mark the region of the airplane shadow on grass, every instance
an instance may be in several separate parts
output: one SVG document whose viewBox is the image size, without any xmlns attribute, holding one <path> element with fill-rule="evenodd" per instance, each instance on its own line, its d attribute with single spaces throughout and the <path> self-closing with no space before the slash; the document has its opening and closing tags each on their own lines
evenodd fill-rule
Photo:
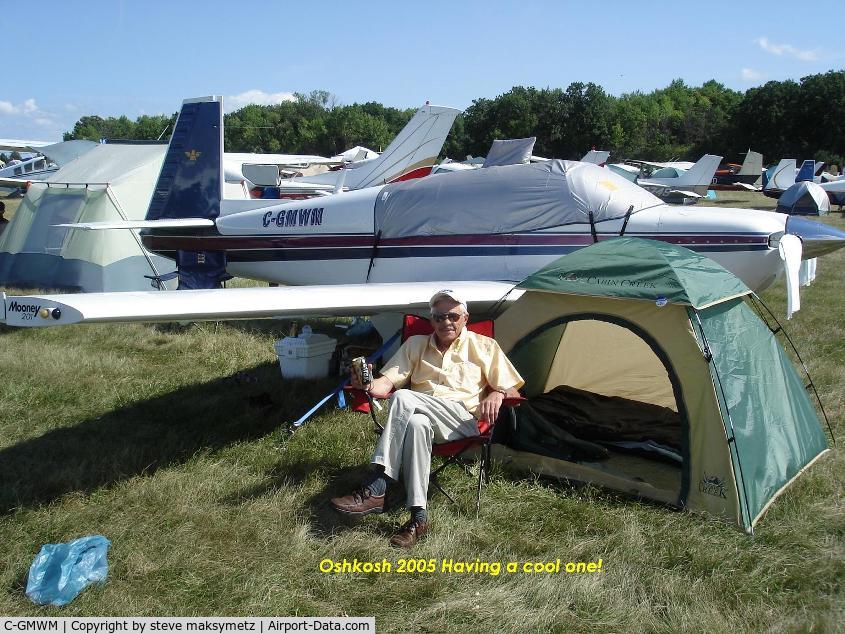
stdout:
<svg viewBox="0 0 845 634">
<path fill-rule="evenodd" d="M 187 386 L 157 397 L 135 403 L 69 427 L 58 429 L 0 450 L 0 515 L 49 503 L 71 492 L 86 493 L 142 474 L 151 474 L 162 468 L 182 463 L 198 452 L 219 450 L 233 443 L 259 438 L 297 418 L 336 385 L 336 379 L 280 381 L 277 364 L 265 363 L 228 377 L 197 385 Z"/>
</svg>

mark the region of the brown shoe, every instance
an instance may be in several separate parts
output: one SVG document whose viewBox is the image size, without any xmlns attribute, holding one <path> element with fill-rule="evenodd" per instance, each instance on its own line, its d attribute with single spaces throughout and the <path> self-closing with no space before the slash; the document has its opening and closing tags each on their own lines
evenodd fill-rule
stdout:
<svg viewBox="0 0 845 634">
<path fill-rule="evenodd" d="M 355 516 L 361 516 L 373 513 L 383 513 L 385 497 L 383 493 L 381 496 L 372 496 L 369 489 L 363 488 L 355 491 L 349 495 L 342 497 L 332 498 L 330 501 L 333 507 L 338 511 L 345 514 Z"/>
<path fill-rule="evenodd" d="M 411 519 L 402 526 L 397 533 L 392 536 L 389 543 L 393 546 L 401 548 L 410 548 L 426 535 L 428 528 L 428 523 Z"/>
</svg>

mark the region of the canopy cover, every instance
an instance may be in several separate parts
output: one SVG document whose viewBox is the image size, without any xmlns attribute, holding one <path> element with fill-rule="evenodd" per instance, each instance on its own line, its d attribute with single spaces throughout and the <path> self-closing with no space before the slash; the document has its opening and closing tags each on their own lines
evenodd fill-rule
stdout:
<svg viewBox="0 0 845 634">
<path fill-rule="evenodd" d="M 660 199 L 611 171 L 589 163 L 556 160 L 535 164 L 513 165 L 442 174 L 386 185 L 377 199 L 375 209 L 375 228 L 382 238 L 397 238 L 424 235 L 455 235 L 528 232 L 578 223 L 588 223 L 591 211 L 595 222 L 617 219 L 644 209 L 664 204 Z"/>
<path fill-rule="evenodd" d="M 559 293 L 637 299 L 687 305 L 699 309 L 751 293 L 750 289 L 738 278 L 713 260 L 685 248 L 659 241 L 624 237 L 600 242 L 562 257 L 523 280 L 517 287 Z"/>
</svg>

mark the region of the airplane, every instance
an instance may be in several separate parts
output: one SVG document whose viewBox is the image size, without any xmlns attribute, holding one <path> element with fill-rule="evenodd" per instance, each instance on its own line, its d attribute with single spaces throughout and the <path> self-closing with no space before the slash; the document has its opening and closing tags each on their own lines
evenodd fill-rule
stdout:
<svg viewBox="0 0 845 634">
<path fill-rule="evenodd" d="M 762 154 L 749 149 L 742 164 L 729 163 L 716 170 L 711 188 L 715 190 L 744 189 L 751 191 L 759 191 L 762 178 Z"/>
<path fill-rule="evenodd" d="M 695 163 L 682 162 L 659 163 L 644 161 L 637 161 L 638 169 L 631 165 L 613 164 L 608 165 L 612 170 L 639 185 L 665 201 L 683 203 L 694 202 L 698 199 L 704 197 L 712 182 L 713 176 L 723 157 L 707 154 Z M 643 174 L 643 166 L 655 168 L 647 178 Z"/>
<path fill-rule="evenodd" d="M 485 162 L 485 157 L 469 159 L 467 161 L 457 162 L 447 158 L 439 164 L 435 166 L 431 173 L 434 174 L 448 172 L 461 171 L 480 168 L 484 166 Z M 610 151 L 589 150 L 579 161 L 593 163 L 600 166 L 604 166 L 610 154 Z M 529 158 L 529 162 L 544 162 L 554 160 L 531 153 Z M 535 140 L 535 136 L 529 138 Z M 494 145 L 499 141 L 493 141 Z M 533 149 L 533 141 L 530 144 Z"/>
<path fill-rule="evenodd" d="M 763 193 L 768 197 L 775 198 L 779 198 L 782 193 L 791 186 L 800 181 L 814 181 L 817 163 L 811 159 L 807 159 L 802 163 L 801 168 L 796 168 L 796 163 L 795 159 L 782 159 L 773 169 L 767 170 L 764 176 Z"/>
<path fill-rule="evenodd" d="M 199 290 L 82 294 L 67 296 L 4 297 L 2 321 L 11 325 L 38 326 L 107 321 L 160 321 L 243 318 L 311 314 L 375 314 L 422 306 L 437 288 L 455 288 L 488 311 L 509 294 L 515 283 L 560 256 L 597 241 L 623 235 L 662 240 L 702 252 L 732 271 L 755 291 L 769 286 L 787 265 L 845 247 L 845 232 L 810 220 L 759 210 L 718 208 L 694 209 L 669 205 L 621 177 L 594 164 L 560 161 L 505 166 L 443 174 L 304 201 L 227 200 L 222 197 L 222 101 L 218 96 L 185 100 L 145 220 L 65 225 L 79 230 L 140 229 L 145 248 L 180 261 L 180 286 L 184 279 Z M 292 286 L 285 288 L 216 289 L 220 272 Z M 791 258 L 782 257 L 780 241 L 786 235 L 794 236 Z"/>
<path fill-rule="evenodd" d="M 818 184 L 827 194 L 831 204 L 839 204 L 840 210 L 845 203 L 845 179 L 839 178 L 838 179 Z"/>
<path fill-rule="evenodd" d="M 61 142 L 31 141 L 24 141 L 5 139 L 0 139 L 0 150 L 13 150 L 36 153 L 38 155 L 16 163 L 10 163 L 0 170 L 0 187 L 14 189 L 25 189 L 28 182 L 45 180 L 61 167 L 97 145 L 95 142 L 84 140 L 74 140 Z"/>
<path fill-rule="evenodd" d="M 279 198 L 299 198 L 325 195 L 342 191 L 348 191 L 425 176 L 431 172 L 453 123 L 460 111 L 454 108 L 424 104 L 382 153 L 375 157 L 369 158 L 372 151 L 359 147 L 351 157 L 340 155 L 331 158 L 290 156 L 294 162 L 283 167 L 277 160 L 270 165 L 247 158 L 251 155 L 224 155 L 231 167 L 237 160 L 252 161 L 253 167 L 271 168 L 259 177 L 256 171 L 251 172 L 244 166 L 240 175 L 257 177 L 262 180 L 253 184 L 278 188 L 272 193 Z M 343 169 L 299 176 L 302 169 L 315 166 L 335 166 Z M 287 173 L 292 177 L 281 179 L 283 168 L 274 173 L 273 167 L 292 168 Z M 227 181 L 238 174 L 227 174 Z"/>
</svg>

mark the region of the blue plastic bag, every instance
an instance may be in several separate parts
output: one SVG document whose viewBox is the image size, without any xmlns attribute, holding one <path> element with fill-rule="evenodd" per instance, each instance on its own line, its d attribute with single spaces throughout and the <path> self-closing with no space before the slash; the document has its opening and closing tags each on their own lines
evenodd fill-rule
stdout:
<svg viewBox="0 0 845 634">
<path fill-rule="evenodd" d="M 85 588 L 92 583 L 101 583 L 105 581 L 108 573 L 107 553 L 110 543 L 108 539 L 99 535 L 89 535 L 67 543 L 43 545 L 30 568 L 27 583 L 26 596 L 36 604 L 62 606 L 68 604 Z"/>
</svg>

